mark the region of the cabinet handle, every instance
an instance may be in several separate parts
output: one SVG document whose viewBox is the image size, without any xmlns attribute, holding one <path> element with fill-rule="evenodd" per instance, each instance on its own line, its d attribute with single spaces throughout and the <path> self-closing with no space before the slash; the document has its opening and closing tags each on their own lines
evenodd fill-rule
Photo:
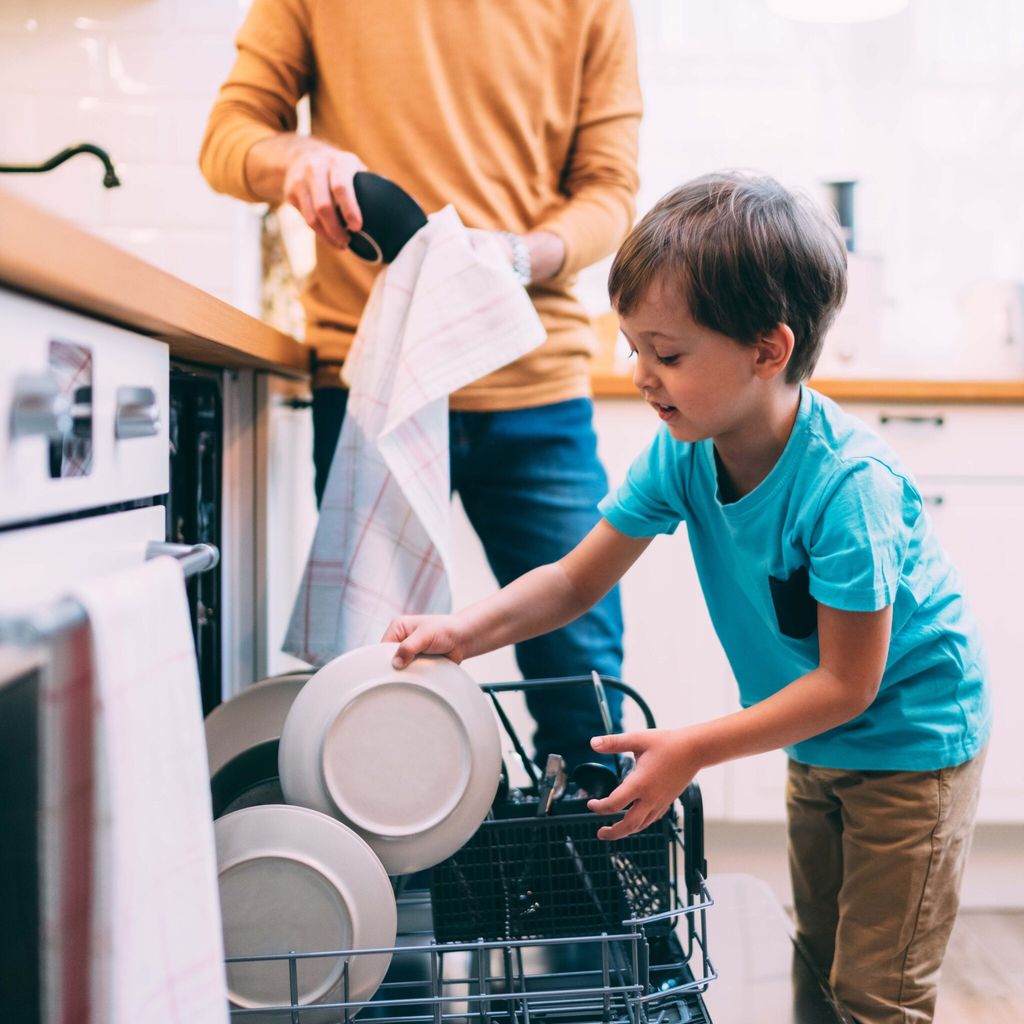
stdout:
<svg viewBox="0 0 1024 1024">
<path fill-rule="evenodd" d="M 943 505 L 945 501 L 944 496 L 940 494 L 932 495 L 925 494 L 921 496 L 923 504 L 938 507 Z"/>
<path fill-rule="evenodd" d="M 72 425 L 69 400 L 62 392 L 57 380 L 51 375 L 23 375 L 16 381 L 10 416 L 10 432 L 12 439 L 33 436 L 59 437 L 68 433 Z"/>
<path fill-rule="evenodd" d="M 117 402 L 115 424 L 115 437 L 119 439 L 153 436 L 159 433 L 160 417 L 159 408 L 154 389 L 147 387 L 120 387 L 117 391 Z"/>
<path fill-rule="evenodd" d="M 277 404 L 281 407 L 296 410 L 311 408 L 313 403 L 311 397 L 299 397 L 281 398 Z"/>
<path fill-rule="evenodd" d="M 931 424 L 937 427 L 942 427 L 945 422 L 944 416 L 940 414 L 927 415 L 923 414 L 901 414 L 881 413 L 879 416 L 879 421 L 883 426 L 892 423 L 925 424 Z"/>
</svg>

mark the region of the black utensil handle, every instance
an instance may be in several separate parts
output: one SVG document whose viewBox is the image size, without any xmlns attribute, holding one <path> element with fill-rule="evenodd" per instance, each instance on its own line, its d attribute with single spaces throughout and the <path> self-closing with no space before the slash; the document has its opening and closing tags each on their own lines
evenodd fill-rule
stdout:
<svg viewBox="0 0 1024 1024">
<path fill-rule="evenodd" d="M 704 821 L 702 796 L 698 782 L 691 782 L 679 797 L 683 812 L 684 878 L 688 894 L 699 894 L 703 883 L 707 877 L 707 865 L 704 846 Z"/>
<path fill-rule="evenodd" d="M 527 772 L 535 789 L 539 792 L 540 781 L 531 759 L 527 756 L 516 731 L 493 691 L 484 687 L 494 706 L 502 725 L 513 744 L 515 750 L 522 762 L 524 768 Z"/>
</svg>

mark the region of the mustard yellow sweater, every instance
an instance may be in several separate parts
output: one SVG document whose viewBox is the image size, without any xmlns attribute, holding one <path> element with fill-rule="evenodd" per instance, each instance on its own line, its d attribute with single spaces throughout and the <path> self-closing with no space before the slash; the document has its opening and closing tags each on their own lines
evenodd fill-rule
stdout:
<svg viewBox="0 0 1024 1024">
<path fill-rule="evenodd" d="M 452 395 L 451 408 L 471 410 L 522 408 L 589 394 L 587 363 L 593 341 L 588 317 L 571 290 L 577 271 L 612 252 L 632 224 L 637 183 L 636 160 L 641 101 L 637 79 L 634 30 L 628 0 L 255 0 L 237 38 L 238 58 L 211 112 L 200 157 L 202 171 L 215 190 L 258 202 L 245 177 L 245 158 L 252 144 L 274 133 L 296 129 L 296 101 L 310 94 L 312 135 L 357 154 L 369 169 L 399 182 L 430 213 L 451 202 L 467 226 L 524 233 L 538 228 L 558 234 L 566 245 L 566 259 L 559 276 L 529 289 L 549 336 L 533 353 Z M 308 340 L 323 361 L 341 361 L 346 353 L 377 269 L 318 241 L 317 263 L 303 294 Z M 338 384 L 338 365 L 318 371 L 317 384 Z"/>
</svg>

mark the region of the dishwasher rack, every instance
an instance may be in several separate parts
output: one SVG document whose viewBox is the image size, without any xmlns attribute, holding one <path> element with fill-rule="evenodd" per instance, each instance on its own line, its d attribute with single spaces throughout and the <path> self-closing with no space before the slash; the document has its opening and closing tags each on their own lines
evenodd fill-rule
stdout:
<svg viewBox="0 0 1024 1024">
<path fill-rule="evenodd" d="M 290 1001 L 274 1007 L 231 1008 L 231 1021 L 272 1022 L 276 1024 L 350 1024 L 354 1021 L 385 1020 L 402 1024 L 710 1024 L 701 994 L 718 975 L 707 950 L 707 911 L 715 904 L 706 884 L 707 869 L 703 849 L 703 811 L 699 787 L 693 782 L 680 797 L 682 828 L 672 812 L 645 833 L 663 837 L 668 884 L 659 893 L 661 904 L 644 899 L 639 906 L 661 912 L 643 914 L 627 901 L 631 916 L 616 922 L 602 916 L 599 927 L 580 934 L 488 935 L 468 941 L 437 941 L 433 920 L 439 909 L 449 919 L 445 886 L 398 891 L 399 931 L 397 945 L 384 949 L 300 951 L 227 958 L 227 967 L 258 964 L 287 973 Z M 342 961 L 341 976 L 330 1002 L 298 1005 L 300 964 L 313 958 Z M 391 954 L 391 967 L 371 1000 L 351 1000 L 348 973 L 352 957 Z M 490 694 L 517 749 L 522 748 L 495 695 L 539 686 L 592 687 L 590 676 L 485 685 L 483 689 Z M 580 818 L 592 829 L 621 817 L 576 814 L 534 819 L 539 828 L 559 835 Z M 650 727 L 655 723 L 648 706 L 636 692 L 616 679 L 605 678 L 605 687 L 619 690 L 638 705 Z M 503 821 L 487 820 L 480 830 L 496 826 L 500 837 Z"/>
</svg>

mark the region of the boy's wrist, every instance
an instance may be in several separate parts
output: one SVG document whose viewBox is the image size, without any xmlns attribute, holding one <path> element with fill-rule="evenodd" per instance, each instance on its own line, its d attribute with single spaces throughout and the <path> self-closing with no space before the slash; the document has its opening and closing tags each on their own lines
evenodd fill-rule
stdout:
<svg viewBox="0 0 1024 1024">
<path fill-rule="evenodd" d="M 713 727 L 713 722 L 703 722 L 689 726 L 682 730 L 684 740 L 690 751 L 690 756 L 700 769 L 708 768 L 725 760 L 718 750 Z"/>
</svg>

